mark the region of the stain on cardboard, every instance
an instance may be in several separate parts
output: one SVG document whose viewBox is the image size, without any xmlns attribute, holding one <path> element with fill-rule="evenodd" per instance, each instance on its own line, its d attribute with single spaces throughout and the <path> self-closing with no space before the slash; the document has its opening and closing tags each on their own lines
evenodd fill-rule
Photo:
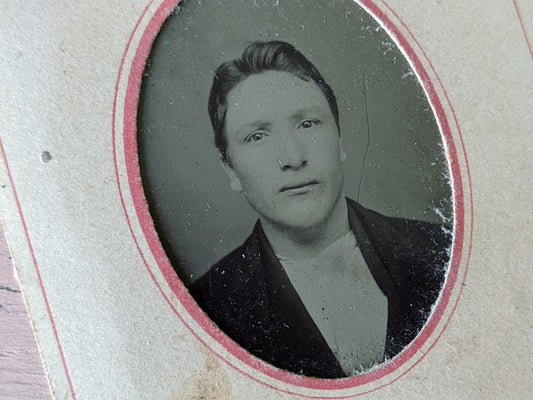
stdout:
<svg viewBox="0 0 533 400">
<path fill-rule="evenodd" d="M 234 398 L 232 391 L 230 379 L 221 362 L 213 352 L 202 346 L 202 351 L 205 362 L 203 368 L 197 369 L 189 379 L 185 381 L 182 387 L 182 391 L 171 399 L 202 400 L 216 399 L 223 400 L 230 400 Z"/>
</svg>

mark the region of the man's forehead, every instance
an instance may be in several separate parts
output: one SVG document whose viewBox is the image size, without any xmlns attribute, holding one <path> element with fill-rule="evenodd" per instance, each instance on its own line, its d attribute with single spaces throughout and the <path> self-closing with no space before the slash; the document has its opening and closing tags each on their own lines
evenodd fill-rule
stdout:
<svg viewBox="0 0 533 400">
<path fill-rule="evenodd" d="M 247 77 L 240 82 L 229 92 L 229 96 L 241 94 L 255 94 L 273 92 L 277 92 L 280 88 L 293 89 L 307 87 L 305 86 L 315 87 L 320 90 L 314 81 L 299 76 L 290 72 L 274 70 L 270 70 L 259 73 L 253 74 Z"/>
<path fill-rule="evenodd" d="M 290 73 L 277 71 L 270 71 L 260 74 L 252 75 L 244 80 L 229 92 L 228 98 L 227 123 L 234 123 L 240 126 L 257 125 L 265 124 L 281 118 L 294 118 L 307 116 L 309 113 L 329 111 L 329 105 L 325 96 L 314 81 L 306 81 Z"/>
</svg>

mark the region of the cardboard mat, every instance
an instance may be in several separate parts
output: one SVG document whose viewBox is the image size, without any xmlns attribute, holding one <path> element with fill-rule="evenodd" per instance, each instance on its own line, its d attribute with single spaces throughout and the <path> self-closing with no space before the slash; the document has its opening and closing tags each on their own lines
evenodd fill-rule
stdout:
<svg viewBox="0 0 533 400">
<path fill-rule="evenodd" d="M 532 391 L 533 319 L 531 257 L 532 230 L 533 70 L 533 4 L 527 0 L 415 1 L 386 0 L 241 1 L 160 0 L 61 2 L 4 2 L 0 7 L 0 91 L 3 100 L 0 106 L 0 211 L 3 226 L 54 399 L 291 399 L 306 398 L 417 399 L 526 399 Z M 286 371 L 251 354 L 211 321 L 188 292 L 191 284 L 248 237 L 256 219 L 268 215 L 247 188 L 267 189 L 246 179 L 248 169 L 230 165 L 230 176 L 221 167 L 206 106 L 216 66 L 240 56 L 244 47 L 255 41 L 282 41 L 291 43 L 317 67 L 337 97 L 343 152 L 344 195 L 386 216 L 441 225 L 454 234 L 440 294 L 417 337 L 391 359 L 348 378 L 320 379 Z M 247 186 L 244 196 L 232 189 L 232 168 Z M 249 168 L 261 166 L 267 150 L 255 153 Z M 307 155 L 299 168 L 312 168 L 311 156 Z M 282 147 L 283 157 L 294 156 L 293 147 Z M 311 128 L 317 121 L 308 120 L 297 127 Z M 256 167 L 257 182 L 265 169 Z"/>
</svg>

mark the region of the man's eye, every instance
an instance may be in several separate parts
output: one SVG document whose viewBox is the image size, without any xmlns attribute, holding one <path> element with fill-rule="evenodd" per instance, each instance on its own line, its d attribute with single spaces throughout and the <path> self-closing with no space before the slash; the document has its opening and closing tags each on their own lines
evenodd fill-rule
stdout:
<svg viewBox="0 0 533 400">
<path fill-rule="evenodd" d="M 250 135 L 246 138 L 246 142 L 257 142 L 263 139 L 265 135 L 263 132 L 256 132 Z"/>
<path fill-rule="evenodd" d="M 318 123 L 314 120 L 304 120 L 300 125 L 300 127 L 306 129 L 310 128 Z"/>
</svg>

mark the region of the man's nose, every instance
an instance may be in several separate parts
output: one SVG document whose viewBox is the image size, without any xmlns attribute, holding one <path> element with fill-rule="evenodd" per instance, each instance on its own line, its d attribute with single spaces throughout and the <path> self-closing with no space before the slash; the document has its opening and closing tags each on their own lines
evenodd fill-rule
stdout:
<svg viewBox="0 0 533 400">
<path fill-rule="evenodd" d="M 291 133 L 293 134 L 286 135 L 280 144 L 279 158 L 278 162 L 281 169 L 286 170 L 290 169 L 297 170 L 307 165 L 307 156 L 305 147 L 296 133 Z"/>
</svg>

